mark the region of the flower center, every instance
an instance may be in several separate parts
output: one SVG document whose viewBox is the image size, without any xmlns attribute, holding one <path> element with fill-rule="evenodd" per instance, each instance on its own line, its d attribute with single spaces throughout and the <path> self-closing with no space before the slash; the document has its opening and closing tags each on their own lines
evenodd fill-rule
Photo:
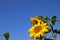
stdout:
<svg viewBox="0 0 60 40">
<path fill-rule="evenodd" d="M 37 33 L 41 31 L 42 29 L 42 27 L 41 26 L 37 26 L 34 28 L 34 32 Z"/>
</svg>

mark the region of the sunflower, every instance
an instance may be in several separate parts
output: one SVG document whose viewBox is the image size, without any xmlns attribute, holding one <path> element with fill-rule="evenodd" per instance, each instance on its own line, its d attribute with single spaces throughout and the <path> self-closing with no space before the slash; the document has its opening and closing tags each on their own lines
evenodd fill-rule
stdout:
<svg viewBox="0 0 60 40">
<path fill-rule="evenodd" d="M 48 27 L 47 23 L 45 23 L 41 20 L 39 20 L 35 18 L 33 19 L 37 21 L 37 24 L 33 25 L 32 28 L 29 29 L 30 35 L 31 38 L 38 37 L 39 36 L 40 38 L 40 34 L 42 36 L 47 33 L 44 32 L 48 32 L 49 27 Z"/>
<path fill-rule="evenodd" d="M 29 19 L 33 22 L 30 23 L 34 25 L 38 23 L 38 21 L 43 21 L 38 19 L 38 18 L 31 18 Z"/>
</svg>

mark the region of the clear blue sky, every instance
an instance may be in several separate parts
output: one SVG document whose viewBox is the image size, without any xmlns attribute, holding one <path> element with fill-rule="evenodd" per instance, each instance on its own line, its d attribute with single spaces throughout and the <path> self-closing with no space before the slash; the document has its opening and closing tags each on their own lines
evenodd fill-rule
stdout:
<svg viewBox="0 0 60 40">
<path fill-rule="evenodd" d="M 59 18 L 60 20 L 60 0 L 0 0 L 0 34 L 2 34 L 6 32 L 10 32 L 10 40 L 32 40 L 29 36 L 28 29 L 33 25 L 29 24 L 32 23 L 30 21 L 30 17 L 39 16 L 46 16 L 53 17 L 51 16 L 56 15 L 58 20 Z M 60 26 L 60 24 L 58 23 L 59 24 L 55 23 L 58 24 L 54 26 L 57 26 L 57 27 L 54 28 L 59 28 L 60 29 L 60 27 L 59 27 L 58 26 Z M 58 34 L 58 40 L 60 40 L 59 37 L 60 37 Z"/>
</svg>

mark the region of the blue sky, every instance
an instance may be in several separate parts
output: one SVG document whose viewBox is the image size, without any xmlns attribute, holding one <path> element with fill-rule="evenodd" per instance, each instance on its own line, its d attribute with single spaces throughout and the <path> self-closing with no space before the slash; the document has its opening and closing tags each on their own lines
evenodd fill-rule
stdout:
<svg viewBox="0 0 60 40">
<path fill-rule="evenodd" d="M 55 15 L 57 16 L 57 19 L 60 19 L 60 0 L 0 0 L 0 34 L 2 34 L 6 32 L 10 32 L 10 40 L 32 40 L 29 36 L 28 29 L 32 26 L 30 20 L 31 17 L 40 16 L 47 16 L 51 17 Z M 54 26 L 58 26 L 56 27 L 54 28 L 59 28 L 60 29 L 60 27 L 57 27 L 59 26 L 60 26 L 60 24 L 59 23 L 55 23 L 57 24 Z M 58 39 L 56 40 L 59 40 L 59 36 L 60 37 L 58 34 Z"/>
</svg>

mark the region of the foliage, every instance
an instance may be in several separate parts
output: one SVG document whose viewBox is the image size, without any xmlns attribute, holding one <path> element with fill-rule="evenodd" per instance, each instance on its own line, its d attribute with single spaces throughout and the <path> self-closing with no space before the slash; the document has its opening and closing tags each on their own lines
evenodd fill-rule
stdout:
<svg viewBox="0 0 60 40">
<path fill-rule="evenodd" d="M 9 33 L 8 32 L 4 34 L 3 34 L 6 40 L 9 40 Z"/>
<path fill-rule="evenodd" d="M 9 40 L 10 34 L 9 36 L 9 32 L 7 32 L 1 35 L 0 36 L 2 36 L 7 40 Z"/>
<path fill-rule="evenodd" d="M 43 21 L 43 22 L 48 24 L 49 27 L 49 31 L 45 33 L 47 34 L 51 32 L 52 34 L 51 38 L 46 38 L 46 36 L 44 36 L 45 34 L 44 35 L 37 38 L 36 36 L 34 39 L 35 40 L 56 40 L 57 35 L 55 34 L 60 34 L 60 30 L 56 29 L 53 29 L 53 26 L 57 23 L 55 22 L 60 22 L 60 21 L 59 19 L 58 21 L 56 16 L 54 16 L 51 18 L 50 18 L 47 16 L 37 16 L 33 18 L 36 18 Z M 33 20 L 32 19 L 32 21 L 33 21 Z M 37 28 L 37 30 L 38 30 L 38 29 Z"/>
</svg>

